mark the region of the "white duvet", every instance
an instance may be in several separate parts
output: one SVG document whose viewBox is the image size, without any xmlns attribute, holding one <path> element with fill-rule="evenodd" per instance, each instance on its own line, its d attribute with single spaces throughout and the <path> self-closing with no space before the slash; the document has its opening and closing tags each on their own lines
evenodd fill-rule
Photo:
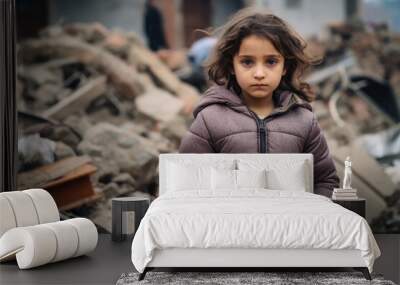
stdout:
<svg viewBox="0 0 400 285">
<path fill-rule="evenodd" d="M 154 200 L 140 224 L 132 243 L 132 261 L 137 271 L 142 272 L 148 263 L 152 260 L 154 249 L 175 248 L 286 248 L 342 249 L 359 249 L 367 267 L 371 273 L 374 261 L 380 255 L 380 251 L 373 236 L 367 221 L 358 215 L 334 203 L 328 198 L 318 195 L 305 192 L 268 190 L 264 189 L 249 189 L 240 191 L 211 193 L 193 191 L 175 192 L 167 193 Z"/>
</svg>

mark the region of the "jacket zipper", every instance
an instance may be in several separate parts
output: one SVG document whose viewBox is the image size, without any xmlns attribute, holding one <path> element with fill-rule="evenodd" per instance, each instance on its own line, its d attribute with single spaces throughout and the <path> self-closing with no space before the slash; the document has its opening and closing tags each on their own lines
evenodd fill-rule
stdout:
<svg viewBox="0 0 400 285">
<path fill-rule="evenodd" d="M 260 129 L 259 127 L 260 133 L 260 153 L 266 153 L 267 151 L 267 147 L 266 142 L 267 134 L 265 125 L 265 121 L 264 119 L 260 120 L 259 118 L 260 124 Z"/>
<path fill-rule="evenodd" d="M 258 117 L 254 112 L 249 109 L 248 108 L 249 111 L 253 116 L 256 121 L 258 131 L 259 143 L 259 153 L 266 153 L 267 151 L 267 146 L 266 141 L 267 135 L 266 128 L 265 124 L 266 118 L 262 119 L 258 118 Z"/>
<path fill-rule="evenodd" d="M 259 152 L 262 153 L 267 153 L 267 138 L 266 121 L 272 119 L 274 116 L 279 115 L 288 111 L 293 107 L 291 106 L 284 111 L 282 111 L 274 112 L 269 115 L 263 119 L 260 119 L 253 111 L 248 108 L 247 107 L 248 110 L 252 115 L 256 121 L 258 131 L 259 139 Z"/>
</svg>

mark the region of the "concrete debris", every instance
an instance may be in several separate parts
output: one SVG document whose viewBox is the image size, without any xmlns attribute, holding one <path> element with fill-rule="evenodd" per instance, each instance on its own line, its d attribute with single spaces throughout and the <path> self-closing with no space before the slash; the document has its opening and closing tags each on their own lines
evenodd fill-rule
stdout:
<svg viewBox="0 0 400 285">
<path fill-rule="evenodd" d="M 18 160 L 19 162 L 18 167 L 19 171 L 29 170 L 30 169 L 52 163 L 55 161 L 55 157 L 56 143 L 48 139 L 40 137 L 38 133 L 32 135 L 24 136 L 18 140 Z"/>
<path fill-rule="evenodd" d="M 120 171 L 128 173 L 134 177 L 138 184 L 138 186 L 149 183 L 154 178 L 154 174 L 158 165 L 158 151 L 149 144 L 148 140 L 134 133 L 128 133 L 113 125 L 106 123 L 99 123 L 86 132 L 82 142 L 79 144 L 78 148 L 82 153 L 89 154 L 93 152 L 92 148 L 97 148 L 104 163 L 115 162 Z"/>
<path fill-rule="evenodd" d="M 104 185 L 110 183 L 114 178 L 118 176 L 121 171 L 116 161 L 112 161 L 106 162 L 104 160 L 101 156 L 92 156 L 93 162 L 93 164 L 97 166 L 97 171 L 92 177 L 92 181 L 97 189 L 98 187 L 99 192 L 102 192 L 102 187 L 103 189 Z"/>
<path fill-rule="evenodd" d="M 77 115 L 71 115 L 67 117 L 64 121 L 64 124 L 69 126 L 73 128 L 81 137 L 83 137 L 87 130 L 91 128 L 92 126 L 91 122 L 89 120 L 88 116 L 86 116 L 83 114 L 79 114 Z"/>
<path fill-rule="evenodd" d="M 74 149 L 76 149 L 76 148 L 79 143 L 81 139 L 81 137 L 72 127 L 62 124 L 48 124 L 43 126 L 44 127 L 39 130 L 40 135 L 54 141 L 60 141 L 64 143 Z"/>
<path fill-rule="evenodd" d="M 104 193 L 106 198 L 110 198 L 118 196 L 125 196 L 129 193 L 133 192 L 137 189 L 135 187 L 130 184 L 124 184 L 126 183 L 118 184 L 114 182 L 110 182 L 112 183 L 107 184 L 104 189 L 103 192 Z"/>
<path fill-rule="evenodd" d="M 47 83 L 51 83 L 62 86 L 63 81 L 61 73 L 50 69 L 48 65 L 43 66 L 41 65 L 33 65 L 29 66 L 18 66 L 18 74 L 21 79 L 28 81 L 33 85 L 40 86 Z"/>
<path fill-rule="evenodd" d="M 174 152 L 178 149 L 179 145 L 177 142 L 175 142 L 168 137 L 156 130 L 151 130 L 148 128 L 146 128 L 142 125 L 137 125 L 130 123 L 126 123 L 120 127 L 121 129 L 129 133 L 134 133 L 147 139 L 147 143 L 151 145 L 154 148 L 160 153 L 167 153 Z"/>
<path fill-rule="evenodd" d="M 399 162 L 393 166 L 389 166 L 384 169 L 386 174 L 387 174 L 396 185 L 400 185 L 400 164 Z"/>
<path fill-rule="evenodd" d="M 68 157 L 75 156 L 76 156 L 76 154 L 74 150 L 69 146 L 60 141 L 58 142 L 56 142 L 54 153 L 56 161 L 61 160 Z"/>
<path fill-rule="evenodd" d="M 148 91 L 144 94 L 138 97 L 136 101 L 137 110 L 141 113 L 156 121 L 161 122 L 167 122 L 171 120 L 178 115 L 183 107 L 183 102 L 175 97 L 171 95 L 167 92 L 160 89 L 155 88 Z"/>
<path fill-rule="evenodd" d="M 130 186 L 134 187 L 136 186 L 136 182 L 134 178 L 128 173 L 121 173 L 113 179 L 113 183 L 114 182 L 119 185 L 126 184 L 130 185 Z"/>
<path fill-rule="evenodd" d="M 363 135 L 358 138 L 356 142 L 362 146 L 370 155 L 388 165 L 393 165 L 400 164 L 400 124 L 392 128 L 376 133 Z"/>
<path fill-rule="evenodd" d="M 57 94 L 61 93 L 63 89 L 59 86 L 55 84 L 49 83 L 45 83 L 47 84 L 40 85 L 40 86 L 36 91 L 34 94 L 35 95 L 36 105 L 37 108 L 44 109 L 55 104 L 58 100 L 57 99 Z"/>
<path fill-rule="evenodd" d="M 183 101 L 184 105 L 183 111 L 182 113 L 187 117 L 191 117 L 194 109 L 199 100 L 198 91 L 193 87 L 187 84 L 181 84 L 176 92 L 177 96 Z"/>
<path fill-rule="evenodd" d="M 180 142 L 186 133 L 188 128 L 189 122 L 187 122 L 183 116 L 177 116 L 171 120 L 167 122 L 161 123 L 159 124 L 159 128 L 163 136 L 176 143 L 179 148 L 179 146 Z"/>
</svg>

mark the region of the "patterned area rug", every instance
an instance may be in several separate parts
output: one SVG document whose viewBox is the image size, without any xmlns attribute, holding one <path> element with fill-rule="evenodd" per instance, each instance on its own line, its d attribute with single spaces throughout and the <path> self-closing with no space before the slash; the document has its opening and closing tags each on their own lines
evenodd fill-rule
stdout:
<svg viewBox="0 0 400 285">
<path fill-rule="evenodd" d="M 122 274 L 116 284 L 121 285 L 146 284 L 155 284 L 159 285 L 168 284 L 174 285 L 199 284 L 211 284 L 215 285 L 220 284 L 226 285 L 263 284 L 271 285 L 318 284 L 330 285 L 363 284 L 396 285 L 393 281 L 384 280 L 381 275 L 371 275 L 372 281 L 366 280 L 361 272 L 161 272 L 150 271 L 146 275 L 144 280 L 138 281 L 139 273 L 132 273 Z"/>
</svg>

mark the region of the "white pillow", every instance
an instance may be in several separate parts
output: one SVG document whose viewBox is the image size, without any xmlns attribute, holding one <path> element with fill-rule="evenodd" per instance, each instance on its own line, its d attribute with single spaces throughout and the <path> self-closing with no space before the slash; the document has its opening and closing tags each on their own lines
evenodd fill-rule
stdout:
<svg viewBox="0 0 400 285">
<path fill-rule="evenodd" d="M 267 188 L 267 171 L 264 169 L 260 170 L 236 170 L 237 180 L 237 187 L 240 188 Z"/>
<path fill-rule="evenodd" d="M 166 162 L 166 192 L 173 191 L 198 190 L 206 190 L 211 191 L 211 168 L 222 169 L 235 169 L 236 165 L 236 160 L 228 159 L 221 159 L 213 161 L 203 160 L 175 159 Z"/>
<path fill-rule="evenodd" d="M 240 159 L 237 161 L 239 170 L 252 170 L 266 169 L 267 177 L 267 188 L 273 190 L 307 191 L 308 187 L 306 186 L 312 181 L 308 181 L 307 176 L 309 173 L 309 168 L 307 165 L 306 161 L 300 160 L 283 159 L 269 160 L 260 160 Z"/>
<path fill-rule="evenodd" d="M 236 170 L 218 169 L 212 168 L 212 180 L 212 190 L 237 190 L 243 188 L 267 188 L 266 174 L 266 170 Z"/>
<path fill-rule="evenodd" d="M 212 187 L 211 185 L 212 190 L 224 189 L 231 190 L 236 190 L 236 170 L 226 169 L 217 169 L 213 167 L 211 171 L 211 175 Z"/>
<path fill-rule="evenodd" d="M 199 166 L 187 166 L 171 162 L 168 166 L 168 170 L 167 187 L 168 191 L 173 191 L 198 190 L 207 190 L 211 189 L 211 167 Z"/>
<path fill-rule="evenodd" d="M 285 171 L 274 169 L 269 170 L 267 173 L 268 188 L 274 190 L 302 191 L 306 192 L 305 169 L 303 164 L 298 164 L 295 168 L 287 169 Z"/>
</svg>

